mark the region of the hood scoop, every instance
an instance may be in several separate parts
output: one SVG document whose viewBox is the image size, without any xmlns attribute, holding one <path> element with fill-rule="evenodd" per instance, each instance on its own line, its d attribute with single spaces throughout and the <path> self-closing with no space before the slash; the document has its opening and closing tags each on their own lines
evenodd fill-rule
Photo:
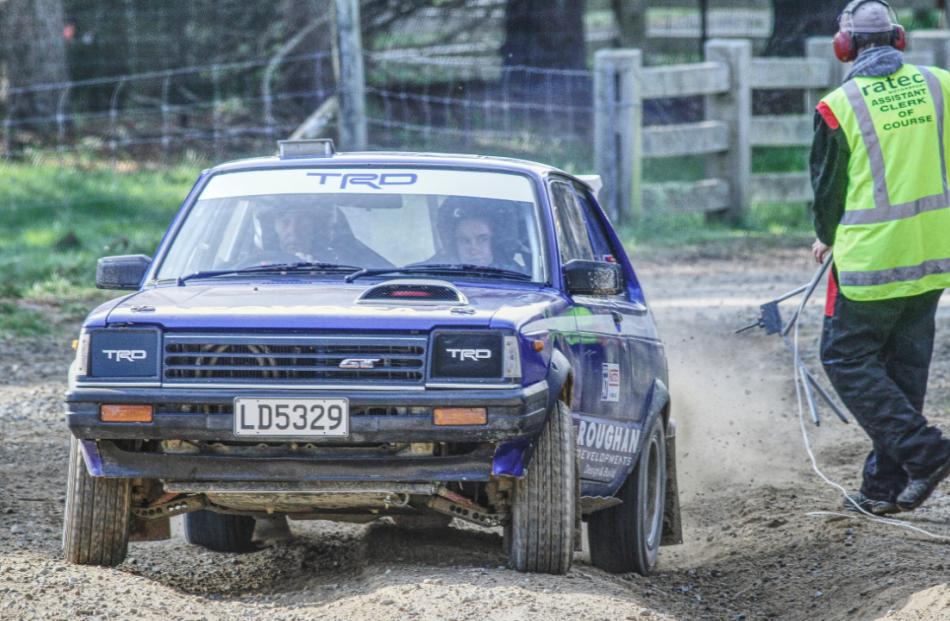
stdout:
<svg viewBox="0 0 950 621">
<path fill-rule="evenodd" d="M 469 301 L 462 292 L 450 283 L 438 280 L 422 280 L 395 279 L 376 284 L 368 289 L 358 298 L 357 303 L 370 304 L 428 305 L 468 305 Z"/>
</svg>

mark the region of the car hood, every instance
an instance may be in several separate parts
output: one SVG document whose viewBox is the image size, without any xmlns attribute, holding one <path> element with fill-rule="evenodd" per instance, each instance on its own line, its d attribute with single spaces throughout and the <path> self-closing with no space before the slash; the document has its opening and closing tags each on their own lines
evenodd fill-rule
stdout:
<svg viewBox="0 0 950 621">
<path fill-rule="evenodd" d="M 231 329 L 428 330 L 438 326 L 471 326 L 518 329 L 534 319 L 552 315 L 566 307 L 568 302 L 558 290 L 538 286 L 518 284 L 455 285 L 468 299 L 468 305 L 420 303 L 409 300 L 392 303 L 357 303 L 359 296 L 377 282 L 331 283 L 313 281 L 288 283 L 190 283 L 185 286 L 162 286 L 146 289 L 119 300 L 110 310 L 104 309 L 97 322 L 92 316 L 89 323 L 159 325 L 167 329 Z"/>
</svg>

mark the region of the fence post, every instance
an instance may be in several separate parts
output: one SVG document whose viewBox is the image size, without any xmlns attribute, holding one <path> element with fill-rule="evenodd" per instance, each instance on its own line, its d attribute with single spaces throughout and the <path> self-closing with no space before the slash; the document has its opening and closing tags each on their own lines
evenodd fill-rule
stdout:
<svg viewBox="0 0 950 621">
<path fill-rule="evenodd" d="M 925 56 L 930 52 L 933 56 L 927 64 L 931 63 L 938 67 L 947 68 L 950 64 L 950 30 L 920 30 L 908 32 L 908 52 L 910 56 L 920 55 Z"/>
<path fill-rule="evenodd" d="M 708 120 L 721 121 L 727 125 L 731 148 L 723 153 L 711 155 L 707 160 L 707 176 L 726 180 L 729 184 L 730 206 L 722 212 L 708 214 L 709 219 L 719 219 L 734 223 L 740 221 L 749 204 L 751 169 L 751 146 L 750 135 L 752 108 L 751 70 L 752 48 L 750 41 L 714 39 L 707 42 L 705 49 L 705 61 L 724 63 L 730 68 L 730 80 L 727 90 L 721 94 L 707 96 L 706 107 Z"/>
<path fill-rule="evenodd" d="M 628 221 L 630 214 L 640 213 L 642 206 L 642 105 L 641 97 L 642 71 L 642 52 L 636 49 L 623 50 L 602 50 L 596 53 L 594 83 L 595 165 L 597 173 L 601 175 L 604 185 L 600 198 L 601 203 L 611 219 L 616 222 Z"/>
<path fill-rule="evenodd" d="M 823 59 L 830 63 L 829 81 L 825 89 L 813 89 L 805 91 L 805 112 L 809 114 L 813 113 L 821 98 L 840 84 L 843 77 L 844 65 L 838 61 L 834 55 L 831 37 L 809 37 L 805 42 L 806 57 L 810 59 Z"/>
<path fill-rule="evenodd" d="M 360 24 L 359 0 L 335 0 L 336 24 L 340 103 L 339 132 L 341 146 L 348 150 L 365 150 L 367 143 L 365 80 Z"/>
</svg>

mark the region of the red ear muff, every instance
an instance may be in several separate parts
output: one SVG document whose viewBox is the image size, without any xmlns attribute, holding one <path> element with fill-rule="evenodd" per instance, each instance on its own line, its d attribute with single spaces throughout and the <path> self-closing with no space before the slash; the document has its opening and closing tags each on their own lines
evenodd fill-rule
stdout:
<svg viewBox="0 0 950 621">
<path fill-rule="evenodd" d="M 851 34 L 843 30 L 839 30 L 834 37 L 833 42 L 834 52 L 839 61 L 844 63 L 854 61 L 856 53 L 854 39 Z M 902 27 L 900 32 L 904 33 Z"/>
<path fill-rule="evenodd" d="M 903 26 L 898 25 L 894 27 L 893 42 L 893 47 L 899 51 L 905 51 L 907 44 L 906 32 Z"/>
</svg>

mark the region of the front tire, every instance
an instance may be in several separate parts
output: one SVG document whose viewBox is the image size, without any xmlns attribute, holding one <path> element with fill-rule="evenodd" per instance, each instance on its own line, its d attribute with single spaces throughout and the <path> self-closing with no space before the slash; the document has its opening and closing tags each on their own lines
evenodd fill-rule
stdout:
<svg viewBox="0 0 950 621">
<path fill-rule="evenodd" d="M 243 553 L 253 551 L 257 549 L 252 541 L 255 527 L 255 518 L 250 516 L 222 514 L 205 510 L 185 514 L 185 534 L 187 542 L 218 552 Z"/>
<path fill-rule="evenodd" d="M 653 572 L 657 565 L 659 548 L 662 537 L 667 478 L 666 467 L 666 447 L 662 418 L 657 416 L 643 444 L 636 467 L 628 476 L 617 495 L 623 504 L 591 514 L 588 523 L 588 534 L 591 562 L 595 566 L 611 573 L 625 573 L 634 572 L 646 576 Z"/>
<path fill-rule="evenodd" d="M 550 413 L 538 440 L 536 450 L 524 476 L 516 482 L 513 496 L 511 520 L 509 527 L 509 563 L 516 570 L 526 572 L 565 574 L 570 569 L 574 547 L 576 492 L 576 469 L 574 431 L 570 412 L 566 404 L 558 402 Z"/>
<path fill-rule="evenodd" d="M 130 479 L 94 477 L 88 474 L 77 438 L 71 438 L 70 447 L 63 543 L 65 557 L 68 562 L 83 565 L 115 566 L 122 562 L 127 554 L 131 505 L 131 488 Z"/>
</svg>

